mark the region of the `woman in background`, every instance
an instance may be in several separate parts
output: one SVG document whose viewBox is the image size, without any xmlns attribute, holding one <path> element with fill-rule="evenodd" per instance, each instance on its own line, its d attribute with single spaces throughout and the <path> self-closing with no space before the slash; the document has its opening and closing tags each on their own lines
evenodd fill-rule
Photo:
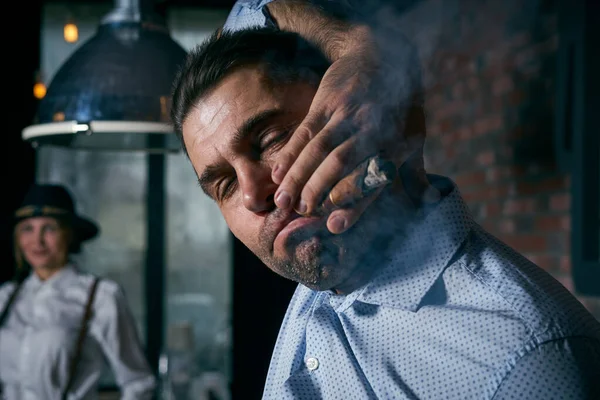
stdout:
<svg viewBox="0 0 600 400">
<path fill-rule="evenodd" d="M 97 398 L 98 383 L 108 359 L 124 399 L 151 399 L 154 393 L 155 381 L 143 353 L 133 319 L 123 292 L 117 283 L 79 271 L 68 256 L 79 251 L 81 243 L 97 236 L 99 231 L 95 223 L 76 214 L 72 197 L 64 186 L 35 184 L 29 190 L 22 205 L 15 213 L 14 237 L 18 279 L 0 286 L 0 384 L 2 388 L 1 398 L 9 400 L 34 399 L 66 399 L 73 400 Z"/>
</svg>

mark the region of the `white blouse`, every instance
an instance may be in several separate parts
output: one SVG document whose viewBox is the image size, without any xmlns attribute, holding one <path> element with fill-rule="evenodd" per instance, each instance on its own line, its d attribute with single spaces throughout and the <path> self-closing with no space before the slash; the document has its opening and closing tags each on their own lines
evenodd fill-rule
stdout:
<svg viewBox="0 0 600 400">
<path fill-rule="evenodd" d="M 43 282 L 33 273 L 25 280 L 0 331 L 0 379 L 6 400 L 60 399 L 61 391 L 67 384 L 70 365 L 85 307 L 94 276 L 83 273 L 72 266 L 67 266 Z M 115 282 L 103 279 L 98 284 L 87 336 L 83 344 L 81 356 L 68 400 L 96 399 L 98 382 L 108 361 L 120 388 L 123 400 L 151 399 L 154 392 L 155 379 L 150 370 L 141 347 L 134 321 L 122 290 Z M 14 282 L 0 286 L 0 311 L 4 306 L 14 289 Z"/>
</svg>

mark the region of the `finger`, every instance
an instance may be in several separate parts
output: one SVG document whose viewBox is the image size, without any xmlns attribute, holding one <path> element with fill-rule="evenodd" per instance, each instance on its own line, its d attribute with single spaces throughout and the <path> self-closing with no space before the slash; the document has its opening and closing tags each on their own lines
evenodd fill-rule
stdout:
<svg viewBox="0 0 600 400">
<path fill-rule="evenodd" d="M 367 145 L 366 135 L 358 135 L 350 138 L 339 146 L 320 164 L 304 186 L 300 198 L 302 202 L 306 205 L 307 213 L 312 213 L 318 206 L 328 192 L 334 196 L 329 196 L 333 201 L 337 199 L 341 200 L 354 197 L 351 193 L 353 187 L 357 191 L 363 191 L 363 180 L 366 175 L 368 160 L 364 160 L 373 154 L 377 143 L 371 139 Z M 342 204 L 335 202 L 338 206 Z"/>
<path fill-rule="evenodd" d="M 278 207 L 285 209 L 296 204 L 300 192 L 310 177 L 331 151 L 339 145 L 348 134 L 344 129 L 345 125 L 339 119 L 334 117 L 329 122 L 316 137 L 306 144 L 304 148 L 298 156 L 281 183 L 275 196 L 275 202 Z M 302 209 L 298 209 L 299 212 L 303 213 Z"/>
<path fill-rule="evenodd" d="M 330 215 L 327 222 L 327 227 L 330 232 L 334 234 L 340 234 L 351 228 L 360 218 L 365 211 L 379 195 L 383 191 L 384 187 L 382 186 L 367 196 L 361 199 L 350 207 L 333 211 Z"/>
<path fill-rule="evenodd" d="M 337 207 L 342 208 L 347 204 L 351 204 L 363 197 L 366 189 L 362 180 L 368 176 L 365 172 L 368 160 L 371 171 L 368 178 L 375 187 L 379 184 L 387 184 L 394 180 L 399 166 L 403 164 L 409 156 L 422 147 L 424 135 L 421 121 L 423 116 L 421 108 L 414 108 L 410 110 L 406 125 L 407 135 L 400 138 L 395 135 L 386 135 L 382 128 L 374 138 L 372 131 L 367 134 L 359 134 L 350 139 L 332 153 L 315 172 L 304 187 L 301 197 L 310 213 L 326 192 L 330 192 L 327 201 L 333 201 Z M 348 173 L 344 167 L 354 165 L 367 154 L 378 152 L 383 156 L 369 158 L 347 176 L 338 182 L 336 181 Z M 352 150 L 356 152 L 352 161 L 345 150 Z M 396 137 L 395 143 L 390 141 L 390 137 Z M 339 164 L 335 159 L 338 154 L 344 155 L 338 158 Z M 361 136 L 365 136 L 366 140 L 361 143 Z M 348 145 L 347 149 L 342 148 Z M 335 187 L 331 188 L 335 182 Z"/>
<path fill-rule="evenodd" d="M 288 142 L 279 153 L 272 171 L 272 180 L 277 184 L 281 184 L 285 176 L 306 145 L 323 129 L 326 123 L 325 117 L 317 113 L 313 113 L 309 112 L 302 122 L 296 129 Z"/>
</svg>

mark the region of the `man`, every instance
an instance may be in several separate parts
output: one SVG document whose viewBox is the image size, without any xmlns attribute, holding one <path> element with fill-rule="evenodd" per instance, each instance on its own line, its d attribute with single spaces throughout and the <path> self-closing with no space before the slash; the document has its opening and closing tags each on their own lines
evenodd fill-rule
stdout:
<svg viewBox="0 0 600 400">
<path fill-rule="evenodd" d="M 331 63 L 318 88 L 308 112 L 273 163 L 271 178 L 280 186 L 274 200 L 279 208 L 296 210 L 308 214 L 316 209 L 318 200 L 359 163 L 363 156 L 382 151 L 396 151 L 392 160 L 399 167 L 405 160 L 405 156 L 419 146 L 419 141 L 408 141 L 401 126 L 395 131 L 388 130 L 385 120 L 393 115 L 400 120 L 415 101 L 415 87 L 420 80 L 415 64 L 405 61 L 414 58 L 415 50 L 398 29 L 394 16 L 398 2 L 391 0 L 237 0 L 222 30 L 229 32 L 254 27 L 276 27 L 281 30 L 295 32 L 318 47 Z M 354 224 L 377 194 L 373 195 L 331 215 L 327 225 L 331 233 L 341 233 Z M 344 194 L 334 187 L 333 193 Z"/>
<path fill-rule="evenodd" d="M 422 166 L 422 145 L 408 156 L 395 183 L 385 187 L 352 227 L 335 236 L 327 228 L 329 214 L 308 217 L 274 204 L 279 185 L 270 176 L 276 159 L 308 112 L 329 60 L 295 34 L 269 28 L 216 35 L 191 54 L 176 82 L 173 99 L 172 119 L 204 191 L 216 201 L 231 231 L 274 272 L 300 283 L 287 311 L 273 355 L 264 392 L 264 399 L 469 399 L 540 399 L 559 398 L 590 399 L 599 394 L 600 362 L 600 325 L 567 290 L 543 271 L 487 233 L 473 221 L 454 184 L 446 178 L 424 174 Z"/>
</svg>

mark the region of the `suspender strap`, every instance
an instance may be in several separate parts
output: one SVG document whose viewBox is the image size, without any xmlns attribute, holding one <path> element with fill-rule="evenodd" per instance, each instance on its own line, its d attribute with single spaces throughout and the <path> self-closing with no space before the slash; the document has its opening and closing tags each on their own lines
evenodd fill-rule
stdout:
<svg viewBox="0 0 600 400">
<path fill-rule="evenodd" d="M 2 326 L 10 311 L 10 309 L 16 298 L 19 292 L 22 285 L 22 282 L 15 282 L 15 287 L 7 301 L 0 315 L 0 327 Z"/>
<path fill-rule="evenodd" d="M 0 328 L 8 316 L 12 305 L 16 299 L 19 292 L 22 286 L 23 280 L 15 282 L 15 288 L 11 293 L 0 314 Z M 2 399 L 3 389 L 2 383 L 0 379 L 0 399 Z"/>
<path fill-rule="evenodd" d="M 87 333 L 89 321 L 91 317 L 92 309 L 97 287 L 100 280 L 97 276 L 94 280 L 89 292 L 88 299 L 77 339 L 75 350 L 70 366 L 68 379 L 66 387 L 64 389 L 61 399 L 66 400 L 69 392 L 73 384 L 77 369 L 77 366 L 81 357 L 82 347 Z"/>
</svg>

